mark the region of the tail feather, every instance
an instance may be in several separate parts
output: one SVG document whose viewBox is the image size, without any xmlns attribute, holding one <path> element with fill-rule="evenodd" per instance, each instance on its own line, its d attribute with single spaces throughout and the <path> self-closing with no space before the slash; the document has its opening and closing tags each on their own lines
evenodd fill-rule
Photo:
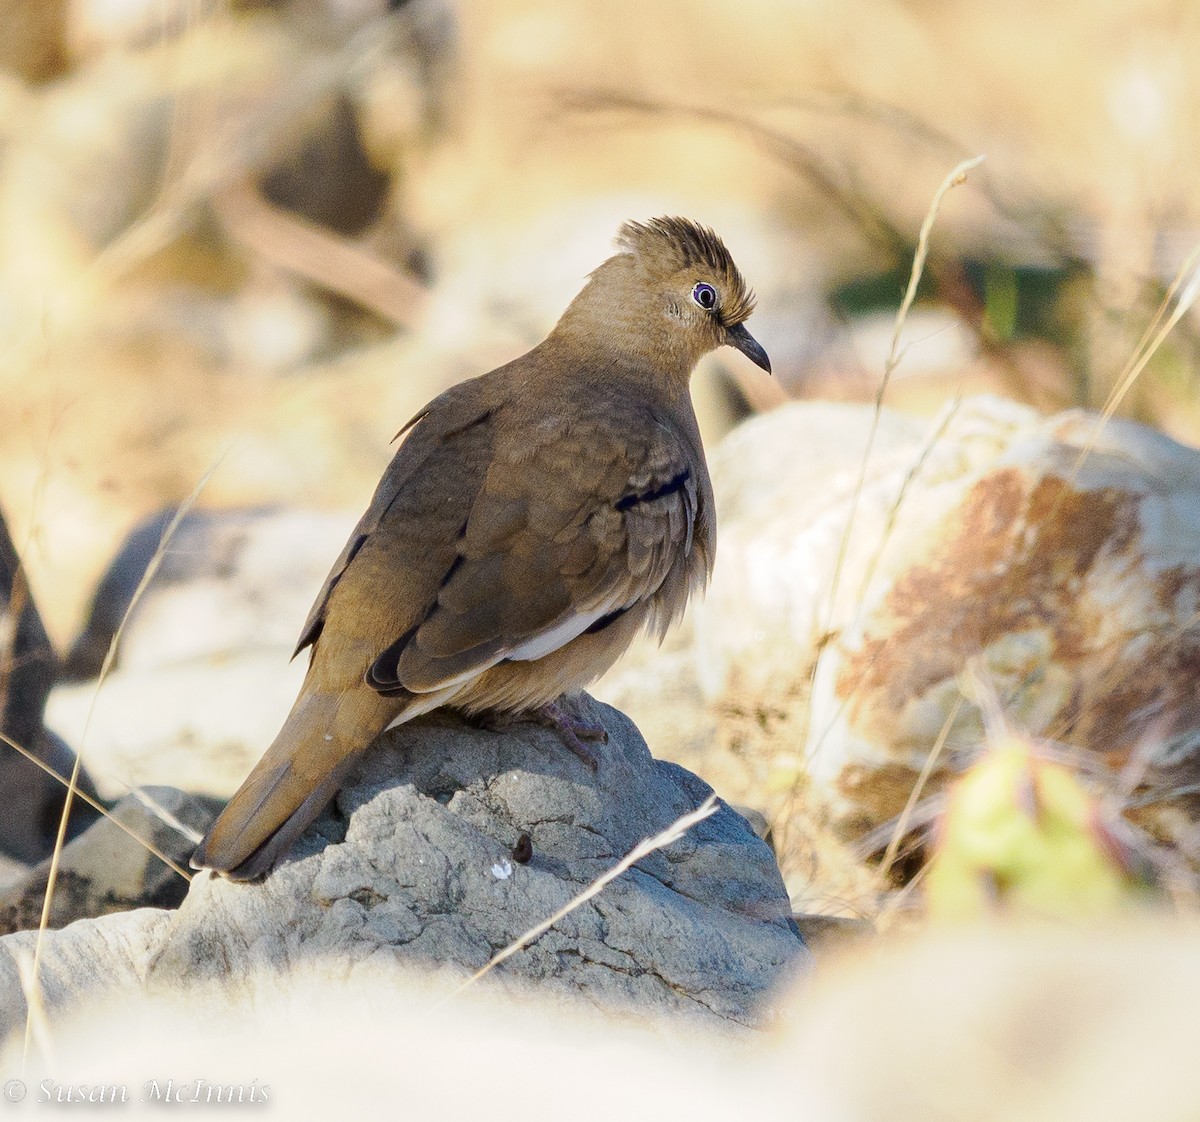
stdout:
<svg viewBox="0 0 1200 1122">
<path fill-rule="evenodd" d="M 239 881 L 254 880 L 268 872 L 336 793 L 351 767 L 375 736 L 397 716 L 404 703 L 382 697 L 366 687 L 340 692 L 317 692 L 306 685 L 275 740 L 214 823 L 192 857 L 192 868 L 213 870 Z"/>
<path fill-rule="evenodd" d="M 255 848 L 250 848 L 259 831 L 254 831 L 252 813 L 232 803 L 214 824 L 195 852 L 191 861 L 193 868 L 214 870 L 235 881 L 255 881 L 266 875 L 332 799 L 341 785 L 348 770 L 360 753 L 355 753 L 346 757 L 341 765 L 332 770 L 318 786 Z"/>
</svg>

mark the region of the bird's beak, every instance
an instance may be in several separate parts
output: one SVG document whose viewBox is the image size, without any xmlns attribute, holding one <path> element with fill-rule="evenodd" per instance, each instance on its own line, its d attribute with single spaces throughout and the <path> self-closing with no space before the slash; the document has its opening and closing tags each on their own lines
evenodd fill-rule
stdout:
<svg viewBox="0 0 1200 1122">
<path fill-rule="evenodd" d="M 754 363 L 769 374 L 772 373 L 770 360 L 765 350 L 750 334 L 743 323 L 726 330 L 726 342 L 748 357 Z"/>
</svg>

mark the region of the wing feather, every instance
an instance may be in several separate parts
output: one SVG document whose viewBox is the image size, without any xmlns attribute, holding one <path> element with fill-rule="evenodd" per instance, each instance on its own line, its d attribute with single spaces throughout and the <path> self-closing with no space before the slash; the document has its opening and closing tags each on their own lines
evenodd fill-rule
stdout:
<svg viewBox="0 0 1200 1122">
<path fill-rule="evenodd" d="M 686 444 L 664 424 L 641 425 L 647 436 L 640 442 L 623 441 L 617 419 L 584 432 L 544 430 L 541 448 L 524 447 L 511 457 L 499 448 L 467 519 L 454 568 L 427 615 L 392 664 L 390 681 L 415 694 L 442 689 L 506 660 L 522 661 L 540 658 L 662 590 L 674 569 L 689 570 L 695 563 L 689 556 L 699 504 L 695 472 Z M 672 582 L 685 600 L 691 582 Z M 376 678 L 389 678 L 379 665 L 372 669 Z"/>
<path fill-rule="evenodd" d="M 413 420 L 367 511 L 334 566 L 305 625 L 298 650 L 330 643 L 342 651 L 368 652 L 363 670 L 370 686 L 389 696 L 428 694 L 455 686 L 505 660 L 538 659 L 644 601 L 654 601 L 652 623 L 661 630 L 681 611 L 688 594 L 707 572 L 708 556 L 691 557 L 696 542 L 709 540 L 700 446 L 645 404 L 587 409 L 547 407 L 533 424 L 517 424 L 505 415 L 504 401 L 478 393 L 477 383 L 463 383 L 438 399 Z"/>
</svg>

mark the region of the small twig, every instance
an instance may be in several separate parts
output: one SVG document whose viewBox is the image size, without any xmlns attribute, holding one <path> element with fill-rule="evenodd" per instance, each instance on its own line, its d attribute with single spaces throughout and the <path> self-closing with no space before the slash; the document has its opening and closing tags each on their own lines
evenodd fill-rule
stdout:
<svg viewBox="0 0 1200 1122">
<path fill-rule="evenodd" d="M 699 807 L 678 819 L 660 833 L 642 841 L 618 863 L 594 881 L 551 916 L 527 931 L 497 953 L 489 962 L 460 985 L 448 997 L 454 997 L 478 981 L 493 969 L 538 938 L 569 913 L 598 894 L 610 883 L 638 861 L 679 839 L 693 826 L 718 811 L 717 795 L 713 793 Z"/>
</svg>

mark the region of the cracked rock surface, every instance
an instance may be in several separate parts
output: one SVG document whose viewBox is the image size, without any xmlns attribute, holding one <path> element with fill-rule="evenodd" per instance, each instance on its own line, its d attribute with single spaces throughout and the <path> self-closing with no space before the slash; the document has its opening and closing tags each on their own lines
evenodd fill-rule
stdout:
<svg viewBox="0 0 1200 1122">
<path fill-rule="evenodd" d="M 250 1010 L 264 988 L 315 972 L 329 985 L 363 983 L 413 970 L 467 977 L 501 949 L 557 911 L 636 846 L 703 802 L 711 789 L 679 765 L 654 760 L 633 724 L 617 711 L 582 697 L 581 716 L 608 729 L 593 773 L 547 728 L 523 723 L 501 733 L 469 727 L 447 715 L 434 715 L 381 736 L 333 804 L 300 840 L 286 860 L 261 884 L 246 886 L 198 875 L 178 912 L 151 908 L 79 921 L 46 934 L 42 956 L 41 1003 L 52 1023 L 83 1006 L 147 991 L 183 997 L 219 989 L 239 1008 Z M 735 1029 L 764 1022 L 772 996 L 809 962 L 772 852 L 741 817 L 725 806 L 672 844 L 642 860 L 493 971 L 484 984 L 588 1001 L 601 1009 L 646 1017 L 679 1014 L 700 1025 Z M 0 939 L 0 1035 L 24 1022 L 21 960 L 31 956 L 35 932 L 23 931 Z"/>
<path fill-rule="evenodd" d="M 303 836 L 284 863 L 260 885 L 238 885 L 205 876 L 197 878 L 149 967 L 152 987 L 213 980 L 252 992 L 255 974 L 322 958 L 348 975 L 370 960 L 474 972 L 501 949 L 562 906 L 638 844 L 701 804 L 711 789 L 678 765 L 654 760 L 633 724 L 617 711 L 584 697 L 585 716 L 609 731 L 596 774 L 565 748 L 554 731 L 525 723 L 502 733 L 475 729 L 438 714 L 387 733 L 377 741 L 331 807 Z M 792 921 L 783 882 L 770 849 L 740 816 L 723 806 L 681 839 L 643 860 L 494 971 L 491 977 L 509 986 L 527 986 L 645 1013 L 681 1013 L 728 1025 L 755 1025 L 771 992 L 807 962 L 808 953 Z"/>
</svg>

